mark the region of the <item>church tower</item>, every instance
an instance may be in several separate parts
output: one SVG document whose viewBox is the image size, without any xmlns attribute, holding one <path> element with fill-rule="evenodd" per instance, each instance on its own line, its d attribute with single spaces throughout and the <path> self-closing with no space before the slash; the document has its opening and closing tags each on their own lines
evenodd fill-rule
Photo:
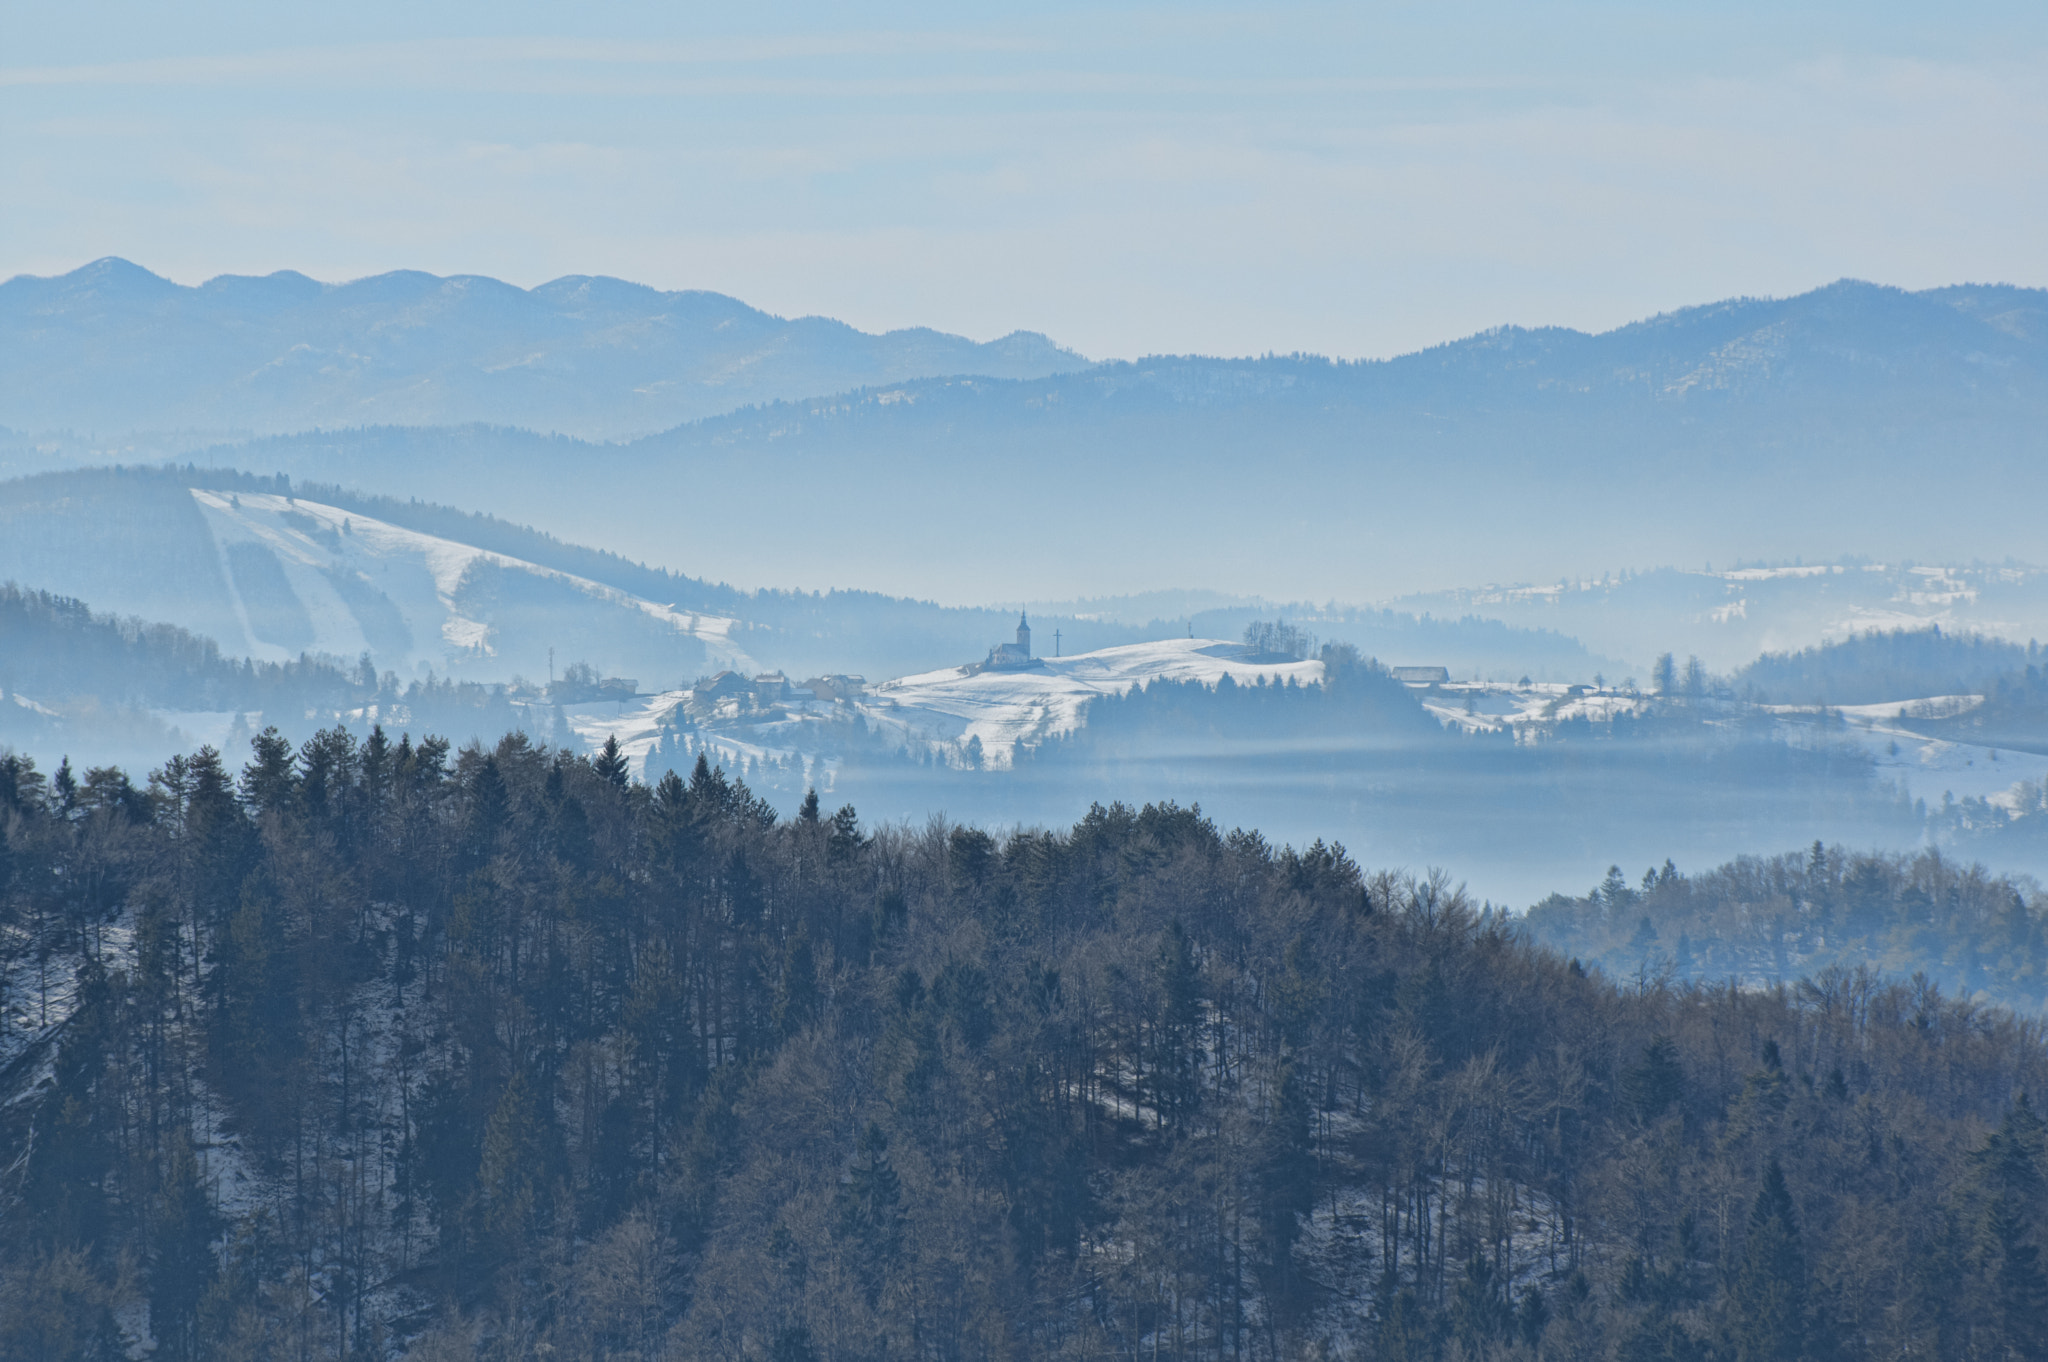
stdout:
<svg viewBox="0 0 2048 1362">
<path fill-rule="evenodd" d="M 1031 657 L 1031 633 L 1026 616 L 1020 611 L 1020 620 L 1016 633 L 1016 644 L 1026 658 Z"/>
</svg>

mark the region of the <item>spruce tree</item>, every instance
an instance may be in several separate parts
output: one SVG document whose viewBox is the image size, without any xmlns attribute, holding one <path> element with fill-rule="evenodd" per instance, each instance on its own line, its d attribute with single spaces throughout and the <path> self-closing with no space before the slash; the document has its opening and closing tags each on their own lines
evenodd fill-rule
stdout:
<svg viewBox="0 0 2048 1362">
<path fill-rule="evenodd" d="M 592 765 L 597 775 L 622 789 L 628 784 L 630 773 L 630 762 L 621 749 L 615 734 L 608 736 L 599 754 L 593 761 Z"/>
<path fill-rule="evenodd" d="M 1805 1261 L 1793 1202 L 1779 1161 L 1774 1156 L 1767 1165 L 1749 1221 L 1742 1257 L 1729 1293 L 1730 1329 L 1736 1362 L 1797 1362 L 1805 1354 L 1806 1332 Z"/>
<path fill-rule="evenodd" d="M 1980 1207 L 1973 1258 L 1983 1299 L 1973 1314 L 1972 1335 L 1987 1356 L 2032 1359 L 2048 1357 L 2048 1279 L 2040 1260 L 2040 1235 L 2048 1183 L 2043 1174 L 2044 1126 L 2023 1092 L 2009 1109 L 2000 1127 L 1971 1158 Z"/>
</svg>

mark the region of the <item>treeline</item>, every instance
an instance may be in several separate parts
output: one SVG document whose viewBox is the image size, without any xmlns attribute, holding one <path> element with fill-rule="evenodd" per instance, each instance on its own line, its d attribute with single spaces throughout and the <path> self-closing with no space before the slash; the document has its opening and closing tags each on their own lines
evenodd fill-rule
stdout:
<svg viewBox="0 0 2048 1362">
<path fill-rule="evenodd" d="M 2031 881 L 2016 881 L 1929 849 L 1915 854 L 1860 853 L 1816 843 L 1806 851 L 1767 858 L 1745 857 L 1698 875 L 1682 875 L 1669 861 L 1632 882 L 1617 866 L 1584 897 L 1553 895 L 1529 910 L 1523 925 L 1532 940 L 1623 978 L 1650 975 L 1701 984 L 1733 979 L 1755 987 L 1782 985 L 1833 968 L 1870 968 L 1898 977 L 1919 975 L 1960 996 L 1979 997 L 2036 1015 L 2048 1006 L 2048 901 Z"/>
<path fill-rule="evenodd" d="M 1329 686 L 1214 687 L 1160 682 L 1090 703 L 1085 726 L 1019 755 L 1012 770 L 981 778 L 934 769 L 926 779 L 892 786 L 881 763 L 841 766 L 842 788 L 898 813 L 935 806 L 984 818 L 1030 821 L 1069 790 L 1104 798 L 1198 800 L 1224 816 L 1301 840 L 1338 821 L 1369 839 L 1375 857 L 1408 864 L 1480 863 L 1498 884 L 1504 865 L 1530 870 L 1526 902 L 1581 869 L 1617 832 L 1635 846 L 1669 848 L 1704 859 L 1782 838 L 1789 827 L 1808 837 L 1883 843 L 1920 840 L 1930 815 L 1877 780 L 1875 762 L 1861 747 L 1824 740 L 1794 747 L 1767 725 L 1733 723 L 1713 702 L 1656 701 L 1641 715 L 1624 711 L 1609 720 L 1555 718 L 1508 731 L 1460 732 L 1441 724 L 1419 699 L 1374 664 L 1347 660 L 1347 649 L 1325 648 Z M 1469 834 L 1475 824 L 1487 829 L 1481 846 Z"/>
<path fill-rule="evenodd" d="M 432 676 L 403 680 L 390 671 L 378 674 L 366 656 L 352 666 L 332 657 L 303 655 L 291 662 L 271 663 L 222 656 L 215 642 L 174 626 L 99 613 L 75 599 L 0 582 L 0 746 L 17 744 L 51 752 L 69 752 L 86 764 L 124 759 L 131 752 L 163 753 L 173 741 L 168 723 L 191 721 L 183 715 L 209 712 L 235 715 L 229 730 L 244 744 L 252 727 L 271 725 L 297 740 L 338 724 L 362 737 L 380 722 L 452 734 L 461 739 L 498 735 L 521 726 L 552 731 L 554 718 L 520 706 L 506 686 Z"/>
<path fill-rule="evenodd" d="M 83 601 L 0 582 L 0 689 L 51 705 L 86 696 L 108 705 L 134 704 L 195 710 L 339 708 L 356 694 L 358 677 L 332 660 L 307 657 L 286 664 L 224 658 L 215 642 L 171 625 L 95 613 Z"/>
<path fill-rule="evenodd" d="M 2038 644 L 2021 645 L 1975 633 L 1944 632 L 1938 625 L 1920 630 L 1873 631 L 1791 653 L 1766 653 L 1732 675 L 1732 688 L 1776 703 L 1814 705 L 1861 705 L 1939 696 L 1981 694 L 2007 676 L 2040 661 Z"/>
<path fill-rule="evenodd" d="M 2048 752 L 2048 678 L 2039 664 L 2029 662 L 2024 668 L 1994 677 L 1974 692 L 1983 698 L 1980 704 L 1949 709 L 1939 706 L 1907 707 L 1899 722 L 1914 731 L 1943 740 L 2000 747 L 2039 754 Z"/>
<path fill-rule="evenodd" d="M 1795 989 L 1620 982 L 1527 942 L 1515 923 L 1475 909 L 1446 879 L 1362 873 L 1339 847 L 1278 848 L 1173 805 L 1098 807 L 1072 828 L 997 836 L 963 825 L 878 830 L 811 801 L 787 820 L 714 768 L 637 784 L 614 748 L 589 761 L 512 737 L 490 749 L 326 731 L 297 749 L 267 733 L 239 772 L 210 749 L 172 762 L 143 787 L 110 769 L 48 779 L 18 757 L 1 762 L 0 1358 L 111 1357 L 151 1339 L 158 1358 L 917 1358 L 1832 1359 L 2038 1356 L 2047 1298 L 2042 1127 L 2024 1098 L 2048 1078 L 2038 1025 L 1867 972 L 1830 971 Z"/>
</svg>

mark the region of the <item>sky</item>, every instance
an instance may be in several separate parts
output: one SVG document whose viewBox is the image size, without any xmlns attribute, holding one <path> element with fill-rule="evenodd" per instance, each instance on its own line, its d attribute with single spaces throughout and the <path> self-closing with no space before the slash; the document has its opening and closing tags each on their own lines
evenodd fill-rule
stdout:
<svg viewBox="0 0 2048 1362">
<path fill-rule="evenodd" d="M 336 281 L 398 268 L 491 275 L 528 287 L 565 274 L 610 274 L 665 288 L 714 288 L 781 315 L 828 314 L 869 330 L 926 324 L 981 339 L 1030 328 L 1100 359 L 1156 353 L 1390 355 L 1505 323 L 1599 328 L 1727 295 L 1792 294 L 1846 275 L 1915 288 L 1968 280 L 2048 285 L 2048 5 L 1480 3 L 1292 5 L 804 5 L 359 3 L 343 6 L 0 1 L 0 275 L 58 273 L 115 254 L 182 282 L 288 268 Z"/>
</svg>

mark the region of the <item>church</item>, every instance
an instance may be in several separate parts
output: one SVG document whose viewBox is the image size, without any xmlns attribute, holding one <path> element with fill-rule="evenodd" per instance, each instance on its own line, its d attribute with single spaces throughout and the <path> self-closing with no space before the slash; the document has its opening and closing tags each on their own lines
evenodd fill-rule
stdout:
<svg viewBox="0 0 2048 1362">
<path fill-rule="evenodd" d="M 1014 643 L 999 643 L 991 648 L 987 660 L 974 670 L 980 671 L 1017 671 L 1044 668 L 1044 661 L 1033 656 L 1031 649 L 1031 632 L 1026 615 L 1021 613 Z"/>
</svg>

